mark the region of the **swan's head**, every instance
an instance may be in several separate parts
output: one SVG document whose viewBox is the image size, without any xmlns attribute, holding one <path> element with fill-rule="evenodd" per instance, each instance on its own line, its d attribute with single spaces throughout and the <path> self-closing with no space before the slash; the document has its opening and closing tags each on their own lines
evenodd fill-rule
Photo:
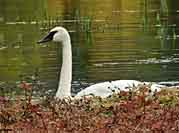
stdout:
<svg viewBox="0 0 179 133">
<path fill-rule="evenodd" d="M 59 26 L 57 27 L 56 27 L 50 30 L 50 32 L 41 40 L 36 43 L 43 43 L 51 41 L 56 42 L 61 42 L 70 41 L 70 37 L 68 31 L 64 28 Z"/>
</svg>

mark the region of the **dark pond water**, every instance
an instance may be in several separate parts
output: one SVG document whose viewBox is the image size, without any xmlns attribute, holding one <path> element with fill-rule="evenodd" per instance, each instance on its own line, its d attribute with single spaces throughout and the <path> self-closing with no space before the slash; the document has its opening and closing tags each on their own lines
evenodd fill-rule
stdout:
<svg viewBox="0 0 179 133">
<path fill-rule="evenodd" d="M 137 0 L 133 1 L 119 0 L 69 0 L 31 0 L 27 1 L 17 0 L 10 1 L 4 0 L 0 0 L 0 82 L 8 82 L 6 81 L 14 82 L 20 80 L 20 75 L 32 75 L 38 71 L 41 81 L 46 83 L 47 89 L 51 89 L 56 88 L 58 81 L 58 77 L 61 64 L 61 46 L 50 43 L 45 46 L 38 46 L 36 43 L 49 29 L 57 25 L 65 26 L 70 32 L 72 38 L 73 56 L 73 88 L 77 89 L 89 84 L 107 80 L 124 79 L 134 79 L 144 81 L 179 81 L 179 4 L 178 0 L 168 1 L 170 0 Z"/>
</svg>

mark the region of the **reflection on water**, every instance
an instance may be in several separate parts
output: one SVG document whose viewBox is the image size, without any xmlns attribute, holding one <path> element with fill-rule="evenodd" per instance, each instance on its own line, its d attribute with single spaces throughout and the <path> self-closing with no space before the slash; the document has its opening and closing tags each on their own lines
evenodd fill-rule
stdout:
<svg viewBox="0 0 179 133">
<path fill-rule="evenodd" d="M 13 2 L 1 0 L 0 5 L 0 78 L 1 82 L 8 81 L 15 81 L 19 80 L 19 75 L 25 74 L 30 75 L 37 71 L 39 72 L 41 81 L 47 83 L 48 88 L 56 88 L 61 62 L 61 46 L 50 43 L 44 46 L 37 46 L 36 41 L 42 37 L 48 30 L 56 25 L 61 25 L 66 27 L 70 32 L 72 38 L 73 54 L 73 87 L 78 88 L 96 82 L 107 80 L 124 79 L 135 79 L 145 81 L 177 81 L 179 77 L 179 50 L 178 41 L 179 36 L 178 23 L 179 9 L 179 4 L 177 0 L 171 2 L 157 0 L 138 0 L 129 2 L 125 0 L 103 0 L 102 2 L 94 0 L 87 1 L 85 0 L 51 0 L 47 1 L 39 0 L 38 1 L 32 0 L 24 2 L 15 0 Z"/>
</svg>

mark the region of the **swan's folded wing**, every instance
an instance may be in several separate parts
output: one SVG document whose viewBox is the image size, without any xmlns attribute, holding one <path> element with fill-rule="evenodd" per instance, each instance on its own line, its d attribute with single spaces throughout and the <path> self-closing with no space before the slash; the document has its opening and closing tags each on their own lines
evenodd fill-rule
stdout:
<svg viewBox="0 0 179 133">
<path fill-rule="evenodd" d="M 138 85 L 144 84 L 142 82 L 134 80 L 118 80 L 110 82 L 113 84 L 114 88 L 118 88 L 118 90 L 123 91 L 129 91 L 129 90 L 134 88 L 135 87 L 140 86 Z"/>
<path fill-rule="evenodd" d="M 88 87 L 78 93 L 77 94 L 75 97 L 89 96 L 90 95 L 95 96 L 99 96 L 103 98 L 107 97 L 113 94 L 114 93 L 119 93 L 121 91 L 130 91 L 128 90 L 139 85 L 140 83 L 141 85 L 141 82 L 133 80 L 117 80 L 115 81 L 98 83 Z"/>
<path fill-rule="evenodd" d="M 101 98 L 107 97 L 113 93 L 112 86 L 113 85 L 109 82 L 102 82 L 104 83 L 100 83 L 92 85 L 86 88 L 78 93 L 77 94 L 75 97 L 89 96 L 90 95 L 94 96 L 98 96 L 103 97 Z"/>
</svg>

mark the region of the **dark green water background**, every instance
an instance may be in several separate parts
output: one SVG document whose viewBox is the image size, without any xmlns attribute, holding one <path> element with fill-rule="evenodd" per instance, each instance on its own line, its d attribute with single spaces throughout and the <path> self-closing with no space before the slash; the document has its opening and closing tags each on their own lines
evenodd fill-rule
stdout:
<svg viewBox="0 0 179 133">
<path fill-rule="evenodd" d="M 124 79 L 133 79 L 145 81 L 179 81 L 179 75 L 179 0 L 173 0 L 102 0 L 27 0 L 0 0 L 0 82 L 8 82 L 6 81 L 14 82 L 20 80 L 19 75 L 31 75 L 38 71 L 40 76 L 40 80 L 46 84 L 47 88 L 56 88 L 61 64 L 61 46 L 51 43 L 45 46 L 40 46 L 35 43 L 46 34 L 49 29 L 57 25 L 65 26 L 70 32 L 72 38 L 73 56 L 73 88 L 80 88 L 89 84 L 107 80 Z"/>
</svg>

